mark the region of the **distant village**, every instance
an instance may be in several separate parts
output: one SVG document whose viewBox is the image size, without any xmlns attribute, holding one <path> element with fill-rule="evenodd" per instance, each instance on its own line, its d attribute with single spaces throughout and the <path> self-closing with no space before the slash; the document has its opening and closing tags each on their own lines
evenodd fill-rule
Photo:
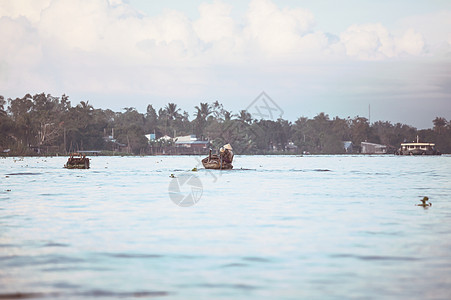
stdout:
<svg viewBox="0 0 451 300">
<path fill-rule="evenodd" d="M 236 154 L 391 154 L 399 152 L 405 143 L 421 142 L 425 152 L 430 145 L 442 153 L 451 153 L 451 122 L 442 117 L 438 117 L 431 121 L 431 129 L 419 130 L 406 124 L 378 121 L 370 124 L 367 118 L 358 116 L 351 118 L 330 117 L 327 113 L 322 112 L 311 118 L 301 116 L 293 122 L 280 118 L 276 120 L 256 119 L 246 110 L 236 112 L 228 111 L 218 100 L 212 103 L 200 102 L 193 116 L 182 110 L 174 103 L 169 103 L 164 107 L 156 109 L 150 103 L 145 113 L 140 113 L 134 108 L 128 107 L 119 112 L 94 108 L 88 101 L 81 101 L 73 107 L 67 95 L 57 97 L 45 93 L 33 95 L 28 94 L 21 98 L 9 99 L 0 96 L 0 156 L 23 155 L 63 155 L 73 152 L 81 152 L 104 155 L 204 155 L 212 148 L 214 152 L 221 146 L 228 143 L 232 144 Z"/>
<path fill-rule="evenodd" d="M 148 140 L 150 146 L 151 152 L 150 154 L 159 155 L 173 154 L 174 155 L 201 155 L 207 153 L 212 146 L 209 140 L 199 140 L 196 135 L 176 136 L 175 138 L 165 135 L 157 139 L 155 134 L 146 134 L 145 136 Z M 361 146 L 356 146 L 350 141 L 343 141 L 343 153 L 350 154 L 383 154 L 394 153 L 398 150 L 390 146 L 366 142 L 361 142 Z M 302 153 L 298 151 L 298 146 L 291 141 L 282 149 L 275 145 L 271 145 L 271 148 L 268 149 L 269 152 L 279 153 L 310 154 L 310 152 L 304 151 Z M 112 134 L 106 140 L 107 142 L 112 143 L 116 146 L 115 151 L 125 153 L 130 153 L 131 149 L 125 144 L 118 143 Z M 164 147 L 152 146 L 153 145 L 160 145 L 158 144 L 173 145 Z"/>
</svg>

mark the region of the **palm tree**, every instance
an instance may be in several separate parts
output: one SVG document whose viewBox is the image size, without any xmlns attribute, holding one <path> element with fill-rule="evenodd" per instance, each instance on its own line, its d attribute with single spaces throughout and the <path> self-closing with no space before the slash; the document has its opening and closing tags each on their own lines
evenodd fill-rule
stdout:
<svg viewBox="0 0 451 300">
<path fill-rule="evenodd" d="M 179 112 L 180 110 L 175 103 L 168 103 L 163 110 L 161 108 L 159 111 L 159 118 L 161 121 L 164 128 L 164 133 L 167 134 L 171 132 L 172 133 L 173 131 L 175 137 L 176 128 L 175 127 L 176 120 L 180 120 L 181 116 Z"/>
<path fill-rule="evenodd" d="M 84 110 L 91 111 L 89 110 L 93 110 L 93 106 L 89 104 L 89 101 L 83 102 L 85 101 L 80 101 L 80 103 L 76 106 Z"/>
<path fill-rule="evenodd" d="M 224 121 L 230 121 L 234 115 L 232 112 L 233 111 L 230 111 L 224 110 Z"/>
<path fill-rule="evenodd" d="M 166 113 L 169 120 L 174 120 L 180 117 L 179 110 L 180 112 L 180 110 L 175 103 L 168 103 L 164 109 Z"/>
<path fill-rule="evenodd" d="M 193 129 L 195 133 L 198 137 L 202 137 L 204 133 L 204 129 L 206 128 L 207 124 L 207 117 L 212 114 L 212 110 L 211 106 L 207 103 L 200 103 L 200 106 L 195 106 L 196 111 L 197 110 L 196 114 L 196 118 L 193 123 Z"/>
<path fill-rule="evenodd" d="M 251 123 L 252 119 L 252 117 L 250 113 L 246 110 L 242 110 L 239 112 L 238 119 L 239 120 L 245 123 Z"/>
<path fill-rule="evenodd" d="M 207 103 L 200 103 L 200 108 L 199 106 L 195 106 L 196 111 L 197 110 L 196 114 L 196 118 L 203 119 L 201 120 L 206 120 L 207 118 L 212 112 L 210 105 Z"/>
<path fill-rule="evenodd" d="M 6 102 L 3 96 L 0 96 L 0 114 L 5 115 L 6 115 L 5 109 L 4 108 L 4 104 L 5 106 Z"/>
<path fill-rule="evenodd" d="M 446 125 L 447 124 L 447 120 L 444 118 L 440 117 L 436 117 L 433 121 L 434 126 L 434 130 L 440 134 L 441 134 L 442 130 Z"/>
</svg>

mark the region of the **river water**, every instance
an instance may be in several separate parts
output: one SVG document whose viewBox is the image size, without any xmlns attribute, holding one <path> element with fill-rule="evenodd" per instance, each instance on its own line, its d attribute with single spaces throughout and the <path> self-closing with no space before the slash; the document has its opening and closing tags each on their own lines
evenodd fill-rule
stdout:
<svg viewBox="0 0 451 300">
<path fill-rule="evenodd" d="M 0 299 L 35 298 L 70 299 L 87 298 L 224 299 L 450 299 L 451 292 L 451 157 L 335 156 L 236 156 L 233 171 L 206 171 L 200 164 L 200 156 L 153 156 L 149 157 L 92 157 L 90 170 L 69 170 L 62 168 L 67 158 L 0 158 Z M 433 206 L 426 208 L 416 206 L 422 196 L 428 196 Z"/>
</svg>

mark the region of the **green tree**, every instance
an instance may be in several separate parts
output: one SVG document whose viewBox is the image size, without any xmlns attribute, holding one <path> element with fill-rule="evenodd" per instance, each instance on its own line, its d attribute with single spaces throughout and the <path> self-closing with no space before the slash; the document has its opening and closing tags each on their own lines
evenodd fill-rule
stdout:
<svg viewBox="0 0 451 300">
<path fill-rule="evenodd" d="M 14 123 L 8 115 L 5 109 L 6 101 L 3 96 L 0 96 L 0 152 L 4 149 L 9 149 L 14 143 L 14 138 L 13 140 L 12 135 L 14 128 Z"/>
<path fill-rule="evenodd" d="M 104 131 L 108 123 L 105 112 L 99 109 L 94 109 L 92 105 L 89 104 L 89 101 L 81 101 L 78 105 L 69 109 L 65 123 L 66 141 L 66 148 L 68 152 L 83 150 L 98 150 L 104 148 L 105 142 L 103 137 Z"/>
<path fill-rule="evenodd" d="M 159 112 L 159 117 L 158 115 L 159 122 L 164 134 L 168 135 L 172 135 L 176 134 L 176 126 L 174 126 L 175 121 L 180 119 L 181 118 L 181 114 L 179 112 L 180 110 L 175 103 L 168 103 L 165 107 L 164 109 L 160 109 Z"/>
<path fill-rule="evenodd" d="M 151 104 L 150 103 L 147 107 L 146 111 L 145 122 L 145 126 L 146 132 L 150 133 L 151 132 L 155 132 L 159 131 L 157 127 L 158 127 L 158 116 L 155 110 Z"/>
<path fill-rule="evenodd" d="M 33 106 L 32 96 L 30 94 L 26 94 L 23 98 L 8 99 L 9 104 L 8 111 L 11 115 L 12 119 L 14 123 L 14 127 L 13 139 L 18 142 L 17 147 L 22 149 L 19 151 L 27 151 L 30 144 L 34 142 L 34 138 L 36 134 L 36 130 L 33 124 L 32 119 L 30 113 Z"/>
<path fill-rule="evenodd" d="M 124 112 L 116 114 L 114 125 L 117 141 L 120 143 L 127 145 L 129 153 L 140 154 L 146 151 L 148 145 L 148 141 L 145 137 L 145 130 L 144 132 L 146 118 L 143 114 L 139 113 L 136 109 L 132 107 L 127 107 L 129 108 L 124 108 Z"/>
<path fill-rule="evenodd" d="M 355 145 L 360 145 L 361 143 L 369 140 L 370 132 L 370 127 L 367 118 L 356 116 L 351 122 L 351 127 L 350 125 L 352 140 Z"/>
<path fill-rule="evenodd" d="M 33 96 L 33 105 L 30 113 L 33 121 L 37 129 L 37 145 L 41 146 L 44 145 L 52 145 L 54 141 L 56 141 L 63 132 L 63 117 L 65 106 L 60 104 L 59 98 L 41 93 Z"/>
<path fill-rule="evenodd" d="M 434 131 L 438 132 L 438 134 L 441 134 L 447 124 L 447 120 L 444 118 L 440 117 L 436 117 L 433 121 L 434 127 Z"/>
<path fill-rule="evenodd" d="M 174 120 L 180 117 L 179 110 L 180 112 L 180 108 L 177 108 L 177 104 L 173 103 L 168 103 L 165 108 L 165 111 L 167 116 L 169 120 Z"/>
<path fill-rule="evenodd" d="M 5 106 L 6 102 L 7 103 L 3 96 L 0 95 L 0 115 L 6 115 Z"/>
<path fill-rule="evenodd" d="M 207 103 L 200 103 L 200 106 L 195 106 L 196 111 L 195 115 L 196 117 L 194 121 L 193 122 L 194 132 L 198 138 L 200 138 L 204 135 L 204 131 L 207 124 L 207 119 L 209 115 L 213 113 L 212 112 L 210 105 Z"/>
<path fill-rule="evenodd" d="M 246 110 L 241 110 L 238 115 L 238 120 L 244 123 L 251 124 L 252 122 L 252 115 Z"/>
</svg>

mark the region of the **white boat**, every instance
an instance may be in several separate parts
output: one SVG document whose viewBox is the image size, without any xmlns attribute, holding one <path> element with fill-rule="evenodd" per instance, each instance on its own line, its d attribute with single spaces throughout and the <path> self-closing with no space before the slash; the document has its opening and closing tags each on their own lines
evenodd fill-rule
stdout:
<svg viewBox="0 0 451 300">
<path fill-rule="evenodd" d="M 398 150 L 396 154 L 401 155 L 439 155 L 441 154 L 436 148 L 434 143 L 425 143 L 419 142 L 419 138 L 417 135 L 417 140 L 416 142 L 408 143 L 401 143 L 401 147 Z"/>
</svg>

